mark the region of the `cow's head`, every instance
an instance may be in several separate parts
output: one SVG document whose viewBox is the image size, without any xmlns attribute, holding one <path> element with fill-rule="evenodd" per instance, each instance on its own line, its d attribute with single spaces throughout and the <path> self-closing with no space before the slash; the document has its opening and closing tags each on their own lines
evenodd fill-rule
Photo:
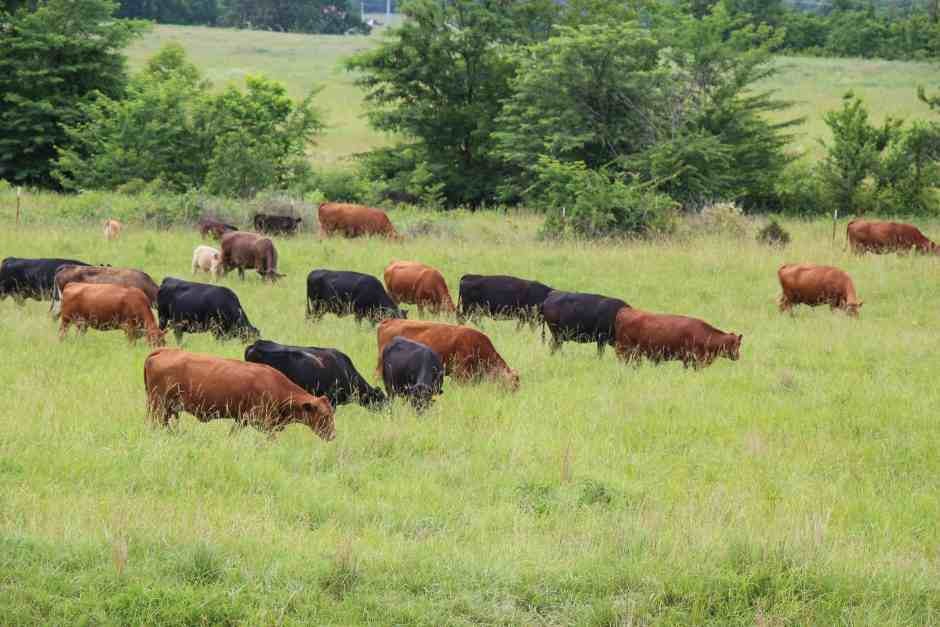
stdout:
<svg viewBox="0 0 940 627">
<path fill-rule="evenodd" d="M 743 334 L 728 334 L 729 339 L 722 348 L 722 353 L 729 359 L 736 362 L 740 356 L 740 349 L 743 338 Z"/>
<path fill-rule="evenodd" d="M 366 386 L 367 388 L 365 392 L 360 394 L 359 401 L 360 405 L 375 410 L 379 409 L 384 406 L 387 401 L 385 393 L 379 388 Z"/>
<path fill-rule="evenodd" d="M 246 318 L 243 318 L 242 326 L 238 329 L 238 334 L 243 341 L 248 342 L 253 342 L 260 338 L 260 331 L 249 323 Z"/>
<path fill-rule="evenodd" d="M 323 440 L 330 441 L 335 438 L 335 431 L 334 410 L 326 396 L 318 397 L 310 395 L 305 397 L 303 401 L 295 406 L 294 419 L 308 426 Z"/>
<path fill-rule="evenodd" d="M 157 348 L 165 346 L 166 342 L 165 338 L 166 332 L 156 327 L 148 330 L 147 333 L 148 342 L 153 348 Z"/>
<path fill-rule="evenodd" d="M 847 302 L 844 307 L 845 312 L 848 316 L 857 318 L 859 314 L 860 309 L 863 304 L 863 301 L 859 301 L 855 302 Z"/>
<path fill-rule="evenodd" d="M 298 217 L 293 219 L 295 225 L 299 225 L 302 221 L 302 218 Z"/>
<path fill-rule="evenodd" d="M 502 374 L 503 379 L 506 385 L 514 392 L 518 390 L 520 386 L 520 378 L 517 371 L 508 367 Z"/>
</svg>

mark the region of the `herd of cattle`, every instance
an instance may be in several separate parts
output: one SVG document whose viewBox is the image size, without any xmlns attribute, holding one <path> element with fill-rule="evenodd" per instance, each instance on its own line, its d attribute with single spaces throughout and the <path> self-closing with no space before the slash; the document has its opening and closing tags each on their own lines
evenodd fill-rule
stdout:
<svg viewBox="0 0 940 627">
<path fill-rule="evenodd" d="M 646 312 L 610 296 L 556 290 L 540 282 L 508 276 L 462 275 L 455 305 L 440 271 L 418 262 L 394 261 L 384 270 L 384 285 L 373 275 L 316 268 L 306 278 L 306 316 L 313 321 L 329 313 L 377 323 L 378 371 L 386 392 L 366 382 L 347 355 L 337 349 L 286 345 L 260 339 L 234 291 L 226 287 L 166 277 L 159 286 L 145 271 L 92 265 L 71 259 L 27 259 L 8 257 L 0 264 L 0 298 L 52 300 L 51 312 L 60 318 L 60 339 L 70 328 L 122 329 L 132 341 L 144 335 L 155 349 L 145 360 L 144 372 L 149 414 L 164 425 L 184 410 L 205 421 L 223 417 L 275 432 L 294 422 L 305 424 L 326 441 L 335 437 L 334 407 L 354 401 L 372 409 L 384 406 L 388 397 L 405 396 L 420 412 L 442 393 L 444 374 L 460 381 L 490 376 L 516 391 L 520 377 L 502 358 L 487 335 L 465 324 L 481 316 L 542 325 L 542 340 L 549 329 L 552 354 L 566 341 L 596 343 L 599 356 L 611 344 L 621 359 L 679 360 L 687 367 L 705 367 L 720 357 L 738 360 L 743 335 L 723 332 L 697 318 Z M 192 274 L 205 270 L 217 278 L 236 268 L 243 279 L 245 269 L 253 269 L 265 280 L 277 280 L 277 252 L 272 239 L 213 219 L 202 219 L 198 231 L 220 239 L 221 251 L 199 245 L 193 255 Z M 861 304 L 849 275 L 837 268 L 804 263 L 783 265 L 778 271 L 781 312 L 798 304 L 831 306 L 857 317 Z M 940 249 L 912 225 L 854 219 L 847 227 L 847 240 L 856 253 L 906 251 L 940 254 Z M 384 211 L 343 203 L 324 203 L 319 209 L 321 235 L 377 235 L 400 239 Z M 236 337 L 248 344 L 242 361 L 163 348 L 169 328 L 180 345 L 184 333 L 210 332 L 218 339 Z M 292 233 L 301 218 L 258 215 L 253 225 L 267 232 Z M 401 303 L 415 304 L 420 311 L 455 314 L 458 324 L 408 320 Z M 113 225 L 106 225 L 105 237 L 116 237 Z"/>
</svg>

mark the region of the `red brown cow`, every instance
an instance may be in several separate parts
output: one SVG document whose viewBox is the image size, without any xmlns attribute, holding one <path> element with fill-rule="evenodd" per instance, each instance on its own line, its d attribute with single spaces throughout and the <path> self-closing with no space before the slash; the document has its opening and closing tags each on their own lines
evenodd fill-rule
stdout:
<svg viewBox="0 0 940 627">
<path fill-rule="evenodd" d="M 155 306 L 157 296 L 159 288 L 150 275 L 140 270 L 102 266 L 81 266 L 67 265 L 59 268 L 54 277 L 54 283 L 53 298 L 51 308 L 53 315 L 57 315 L 61 304 L 61 295 L 66 286 L 72 283 L 113 284 L 127 287 L 135 287 L 143 291 L 147 298 L 151 307 Z"/>
<path fill-rule="evenodd" d="M 519 377 L 516 371 L 510 368 L 497 352 L 488 336 L 470 327 L 424 321 L 412 321 L 400 319 L 388 319 L 379 324 L 377 332 L 379 363 L 377 372 L 381 373 L 381 356 L 386 345 L 396 337 L 403 337 L 426 345 L 439 355 L 444 364 L 446 373 L 456 379 L 468 380 L 481 376 L 495 377 L 504 380 L 513 391 L 519 388 Z"/>
<path fill-rule="evenodd" d="M 863 302 L 858 299 L 852 280 L 846 272 L 834 267 L 805 263 L 801 264 L 785 264 L 778 269 L 778 276 L 782 290 L 778 303 L 781 311 L 787 311 L 797 304 L 805 304 L 811 306 L 827 304 L 833 309 L 838 308 L 843 310 L 850 316 L 857 317 Z"/>
<path fill-rule="evenodd" d="M 335 436 L 334 411 L 327 398 L 310 394 L 292 382 L 281 372 L 267 365 L 188 352 L 178 349 L 159 349 L 149 354 L 144 365 L 144 377 L 148 398 L 148 406 L 150 417 L 167 426 L 171 418 L 177 418 L 181 411 L 189 412 L 205 423 L 213 419 L 232 418 L 239 424 L 250 424 L 260 429 L 274 433 L 282 430 L 291 423 L 305 424 L 324 440 L 332 440 Z"/>
<path fill-rule="evenodd" d="M 449 313 L 455 313 L 456 309 L 442 274 L 434 268 L 417 262 L 405 261 L 394 261 L 385 268 L 384 279 L 388 292 L 397 303 L 412 303 L 417 305 L 418 311 L 422 312 L 425 307 L 436 313 L 442 311 Z"/>
<path fill-rule="evenodd" d="M 912 225 L 901 223 L 855 219 L 848 223 L 846 232 L 848 241 L 855 253 L 860 254 L 868 252 L 878 253 L 899 252 L 907 252 L 913 249 L 924 254 L 940 254 L 940 248 L 923 234 L 919 229 Z"/>
<path fill-rule="evenodd" d="M 319 206 L 318 215 L 320 226 L 321 236 L 329 236 L 335 233 L 339 233 L 349 238 L 373 235 L 380 235 L 393 239 L 400 239 L 386 213 L 380 209 L 372 208 L 366 206 L 346 203 L 324 203 Z"/>
<path fill-rule="evenodd" d="M 223 273 L 227 274 L 232 268 L 237 268 L 240 278 L 244 279 L 244 269 L 254 269 L 261 275 L 262 279 L 274 281 L 285 276 L 277 272 L 277 252 L 272 241 L 268 238 L 258 234 L 238 231 L 228 233 L 223 236 L 221 241 Z"/>
<path fill-rule="evenodd" d="M 134 342 L 145 333 L 151 346 L 162 346 L 164 342 L 164 332 L 160 330 L 146 295 L 139 288 L 108 284 L 71 283 L 67 285 L 62 293 L 61 320 L 59 338 L 64 339 L 71 324 L 76 325 L 82 334 L 90 327 L 100 330 L 123 329 L 129 341 Z"/>
<path fill-rule="evenodd" d="M 615 348 L 618 356 L 627 361 L 643 357 L 656 362 L 667 360 L 681 360 L 686 368 L 691 365 L 697 368 L 709 365 L 719 357 L 726 357 L 731 360 L 738 360 L 743 335 L 723 332 L 701 320 L 687 316 L 650 313 L 630 307 L 622 307 L 615 318 Z"/>
<path fill-rule="evenodd" d="M 237 226 L 226 223 L 213 218 L 204 217 L 198 221 L 197 226 L 203 239 L 205 239 L 206 235 L 211 234 L 216 240 L 220 240 L 222 236 L 226 233 L 239 230 Z"/>
</svg>

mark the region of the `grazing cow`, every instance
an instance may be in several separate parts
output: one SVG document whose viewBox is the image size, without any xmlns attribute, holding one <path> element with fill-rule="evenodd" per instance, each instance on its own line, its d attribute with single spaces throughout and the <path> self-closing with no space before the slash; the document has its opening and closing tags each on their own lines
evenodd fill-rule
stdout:
<svg viewBox="0 0 940 627">
<path fill-rule="evenodd" d="M 233 417 L 237 425 L 249 424 L 272 434 L 280 431 L 292 423 L 299 423 L 307 426 L 323 439 L 329 441 L 335 438 L 334 411 L 327 398 L 311 395 L 292 382 L 283 374 L 270 366 L 188 352 L 178 349 L 166 348 L 153 351 L 144 362 L 144 379 L 148 397 L 148 414 L 165 426 L 182 411 L 189 412 L 202 422 Z"/>
<path fill-rule="evenodd" d="M 316 319 L 327 313 L 333 313 L 339 316 L 354 314 L 357 324 L 365 317 L 374 324 L 386 318 L 406 318 L 408 312 L 399 308 L 386 292 L 379 280 L 370 275 L 349 271 L 336 271 L 317 269 L 309 273 L 307 280 L 307 317 Z"/>
<path fill-rule="evenodd" d="M 157 302 L 161 330 L 171 327 L 174 331 L 177 344 L 181 343 L 184 332 L 191 333 L 212 332 L 216 339 L 238 337 L 245 341 L 252 341 L 260 335 L 260 331 L 251 325 L 235 293 L 227 287 L 185 281 L 168 277 L 163 280 L 158 293 Z"/>
<path fill-rule="evenodd" d="M 598 357 L 603 354 L 604 346 L 615 342 L 615 319 L 620 309 L 629 306 L 622 300 L 595 294 L 567 292 L 553 290 L 540 306 L 540 314 L 542 322 L 542 336 L 544 341 L 545 324 L 552 334 L 551 350 L 552 354 L 566 341 L 585 343 L 597 342 Z"/>
<path fill-rule="evenodd" d="M 923 234 L 919 229 L 912 225 L 901 223 L 854 219 L 847 226 L 847 239 L 855 253 L 860 254 L 868 252 L 878 253 L 899 252 L 908 252 L 913 249 L 921 253 L 934 254 L 940 254 L 940 248 Z"/>
<path fill-rule="evenodd" d="M 197 226 L 203 239 L 210 233 L 216 240 L 220 240 L 224 234 L 234 231 L 238 231 L 238 227 L 234 225 L 222 222 L 213 218 L 203 217 L 198 221 Z"/>
<path fill-rule="evenodd" d="M 691 365 L 697 368 L 710 365 L 717 357 L 726 357 L 733 361 L 738 359 L 743 335 L 725 333 L 698 319 L 679 315 L 656 314 L 624 306 L 618 313 L 615 321 L 616 341 L 615 346 L 618 356 L 627 361 L 644 357 L 655 362 L 666 360 L 681 360 L 686 368 Z"/>
<path fill-rule="evenodd" d="M 59 312 L 61 295 L 66 286 L 72 283 L 113 284 L 127 287 L 135 287 L 144 292 L 148 299 L 151 307 L 155 305 L 157 294 L 159 288 L 150 275 L 140 270 L 102 266 L 63 266 L 56 272 L 54 281 L 55 289 L 51 310 L 54 316 Z"/>
<path fill-rule="evenodd" d="M 55 290 L 55 273 L 64 266 L 88 266 L 85 262 L 70 259 L 48 258 L 30 259 L 11 257 L 7 257 L 0 264 L 0 300 L 10 296 L 20 305 L 27 299 L 42 300 L 46 298 L 52 298 Z"/>
<path fill-rule="evenodd" d="M 857 317 L 863 302 L 858 300 L 853 282 L 847 273 L 834 267 L 804 263 L 802 264 L 784 264 L 777 270 L 782 292 L 778 300 L 780 311 L 787 311 L 797 304 L 805 304 L 811 306 L 827 304 L 833 309 L 843 309 L 848 316 Z"/>
<path fill-rule="evenodd" d="M 293 382 L 308 392 L 318 396 L 326 396 L 334 407 L 354 401 L 367 408 L 377 409 L 385 403 L 385 395 L 379 388 L 370 386 L 360 374 L 349 357 L 339 350 L 326 348 L 282 345 L 271 341 L 259 340 L 246 348 L 244 356 L 246 361 L 266 364 L 280 371 Z"/>
<path fill-rule="evenodd" d="M 361 205 L 342 203 L 324 203 L 319 206 L 318 213 L 321 236 L 329 236 L 337 232 L 348 238 L 353 238 L 361 236 L 380 235 L 393 239 L 400 239 L 386 213 L 380 209 L 372 208 Z"/>
<path fill-rule="evenodd" d="M 383 382 L 390 397 L 401 396 L 408 398 L 415 409 L 420 412 L 432 404 L 434 395 L 443 394 L 443 380 L 445 369 L 440 357 L 426 345 L 399 336 L 390 341 L 382 351 L 380 358 Z"/>
<path fill-rule="evenodd" d="M 121 222 L 113 219 L 109 219 L 104 222 L 104 229 L 103 229 L 105 238 L 110 241 L 116 239 L 120 236 L 123 226 Z"/>
<path fill-rule="evenodd" d="M 456 379 L 468 380 L 482 376 L 499 378 L 505 381 L 513 391 L 519 388 L 519 377 L 517 372 L 509 367 L 496 350 L 488 336 L 477 330 L 469 327 L 425 321 L 387 320 L 379 325 L 377 333 L 379 358 L 378 371 L 382 371 L 381 357 L 386 346 L 396 337 L 404 337 L 426 345 L 437 353 L 445 367 L 446 373 Z"/>
<path fill-rule="evenodd" d="M 517 319 L 520 327 L 527 320 L 534 326 L 538 318 L 539 307 L 553 289 L 541 283 L 509 276 L 496 275 L 490 276 L 467 274 L 460 278 L 458 305 L 458 320 L 462 322 L 478 315 L 484 315 L 498 319 Z"/>
<path fill-rule="evenodd" d="M 409 204 L 414 205 L 420 203 L 420 197 L 405 191 L 399 190 L 383 190 L 380 194 L 380 198 L 384 200 L 388 200 L 394 203 Z"/>
<path fill-rule="evenodd" d="M 274 235 L 294 235 L 303 219 L 289 216 L 282 216 L 259 213 L 254 216 L 253 223 L 256 231 L 267 234 Z"/>
<path fill-rule="evenodd" d="M 255 269 L 263 280 L 269 280 L 274 281 L 285 276 L 277 272 L 277 251 L 270 239 L 254 233 L 242 232 L 231 232 L 224 235 L 221 241 L 223 274 L 227 274 L 232 268 L 237 268 L 240 279 L 244 279 L 244 269 Z"/>
<path fill-rule="evenodd" d="M 417 305 L 419 313 L 426 307 L 436 313 L 443 311 L 449 313 L 454 313 L 456 309 L 442 274 L 434 268 L 417 262 L 405 261 L 394 261 L 385 268 L 384 275 L 385 284 L 391 297 L 398 303 L 412 303 Z"/>
<path fill-rule="evenodd" d="M 200 270 L 209 274 L 216 279 L 220 279 L 222 272 L 222 260 L 221 253 L 217 250 L 209 246 L 201 245 L 194 250 L 192 261 L 192 272 L 194 276 Z"/>
<path fill-rule="evenodd" d="M 66 337 L 70 324 L 75 324 L 82 334 L 90 327 L 100 330 L 109 330 L 120 329 L 124 330 L 129 341 L 134 342 L 146 332 L 149 343 L 155 347 L 164 345 L 164 332 L 158 328 L 147 296 L 139 288 L 109 284 L 71 283 L 65 287 L 62 294 L 61 321 L 59 335 L 60 340 Z"/>
</svg>

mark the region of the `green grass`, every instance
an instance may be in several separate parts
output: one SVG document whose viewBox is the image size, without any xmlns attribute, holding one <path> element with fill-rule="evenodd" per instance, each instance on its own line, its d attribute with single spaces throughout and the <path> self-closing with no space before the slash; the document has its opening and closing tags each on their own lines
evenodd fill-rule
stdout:
<svg viewBox="0 0 940 627">
<path fill-rule="evenodd" d="M 241 82 L 246 74 L 263 73 L 286 83 L 292 95 L 300 97 L 315 85 L 324 87 L 317 101 L 330 128 L 312 151 L 314 162 L 329 165 L 342 165 L 347 156 L 389 143 L 389 138 L 370 129 L 365 118 L 361 92 L 353 83 L 353 76 L 342 69 L 339 62 L 356 52 L 378 45 L 383 35 L 380 29 L 370 36 L 323 36 L 160 25 L 130 47 L 129 54 L 132 68 L 138 68 L 166 42 L 177 41 L 183 45 L 192 59 L 219 88 L 232 81 Z M 888 115 L 915 118 L 932 118 L 929 108 L 915 98 L 917 85 L 924 85 L 930 92 L 940 88 L 936 79 L 936 63 L 790 57 L 777 60 L 780 72 L 765 83 L 783 98 L 794 101 L 796 106 L 779 117 L 806 117 L 806 122 L 796 130 L 793 147 L 796 152 L 816 157 L 823 154 L 817 139 L 827 139 L 828 132 L 822 118 L 824 112 L 841 107 L 840 99 L 849 88 L 865 98 L 874 119 L 878 122 Z"/>
<path fill-rule="evenodd" d="M 146 345 L 128 346 L 119 331 L 58 340 L 45 303 L 0 304 L 0 624 L 581 624 L 929 624 L 937 622 L 940 501 L 937 414 L 939 259 L 893 256 L 854 258 L 831 243 L 829 223 L 786 223 L 795 241 L 785 252 L 726 236 L 615 245 L 537 242 L 533 216 L 459 213 L 429 216 L 438 235 L 401 242 L 318 240 L 309 234 L 277 242 L 286 279 L 276 286 L 227 278 L 266 339 L 342 348 L 371 382 L 376 358 L 374 329 L 330 316 L 315 325 L 304 321 L 304 279 L 315 266 L 357 270 L 379 275 L 391 259 L 418 259 L 441 268 L 453 292 L 464 272 L 507 273 L 542 280 L 560 288 L 608 293 L 650 310 L 691 314 L 744 335 L 742 358 L 697 372 L 675 365 L 624 367 L 609 351 L 599 360 L 592 345 L 568 344 L 553 358 L 535 333 L 504 322 L 484 322 L 483 329 L 521 378 L 521 390 L 511 395 L 496 384 L 458 385 L 447 379 L 443 397 L 420 418 L 404 402 L 381 414 L 346 405 L 337 412 L 337 440 L 326 444 L 298 425 L 272 440 L 248 428 L 230 436 L 227 423 L 200 424 L 187 414 L 176 432 L 153 428 L 146 421 L 142 369 Z M 66 256 L 146 269 L 156 278 L 188 275 L 191 251 L 201 240 L 190 230 L 155 231 L 131 224 L 118 242 L 104 242 L 97 226 L 66 226 L 38 218 L 18 229 L 4 217 L 0 246 L 4 256 Z M 775 308 L 777 266 L 788 260 L 839 264 L 851 273 L 864 304 L 859 321 L 820 307 L 782 316 Z M 191 334 L 186 349 L 238 358 L 244 346 Z M 419 214 L 392 213 L 405 232 Z M 924 228 L 940 235 L 940 221 Z"/>
</svg>

